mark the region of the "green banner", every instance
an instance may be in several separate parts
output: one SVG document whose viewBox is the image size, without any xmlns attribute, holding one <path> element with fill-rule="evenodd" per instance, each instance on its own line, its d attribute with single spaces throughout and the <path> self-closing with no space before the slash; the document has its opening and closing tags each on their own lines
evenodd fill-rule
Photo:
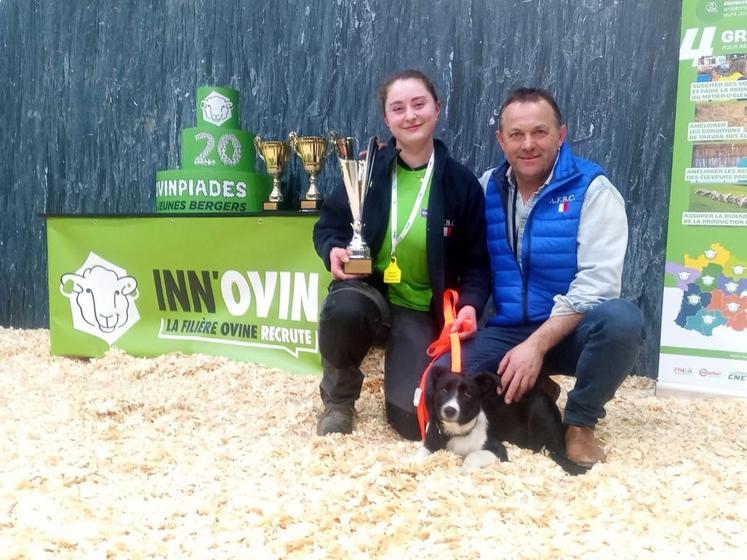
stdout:
<svg viewBox="0 0 747 560">
<path fill-rule="evenodd" d="M 747 394 L 747 0 L 683 0 L 683 6 L 667 244 L 665 286 L 663 296 L 661 347 L 658 381 L 659 388 L 700 393 Z"/>
<path fill-rule="evenodd" d="M 215 354 L 295 372 L 321 372 L 318 348 L 318 314 L 330 277 L 311 245 L 314 216 L 272 217 L 51 217 L 47 219 L 51 354 L 98 357 L 113 345 L 135 355 L 152 356 L 170 352 Z"/>
</svg>

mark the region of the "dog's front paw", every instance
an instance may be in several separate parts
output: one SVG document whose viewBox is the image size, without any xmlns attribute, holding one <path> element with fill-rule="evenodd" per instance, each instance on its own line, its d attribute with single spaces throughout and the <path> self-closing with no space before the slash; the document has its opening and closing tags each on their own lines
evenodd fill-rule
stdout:
<svg viewBox="0 0 747 560">
<path fill-rule="evenodd" d="M 414 459 L 421 462 L 431 455 L 431 451 L 424 445 L 421 445 L 418 449 L 414 457 Z"/>
<path fill-rule="evenodd" d="M 498 459 L 494 453 L 488 450 L 480 450 L 469 453 L 465 458 L 463 464 L 463 469 L 468 470 L 482 468 L 493 463 Z"/>
</svg>

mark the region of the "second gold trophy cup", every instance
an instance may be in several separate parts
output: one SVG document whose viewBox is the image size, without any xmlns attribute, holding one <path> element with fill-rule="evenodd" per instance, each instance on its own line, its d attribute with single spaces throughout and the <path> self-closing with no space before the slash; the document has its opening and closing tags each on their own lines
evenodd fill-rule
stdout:
<svg viewBox="0 0 747 560">
<path fill-rule="evenodd" d="M 302 211 L 316 210 L 319 209 L 321 201 L 321 194 L 317 188 L 316 176 L 322 169 L 325 159 L 328 154 L 328 147 L 326 138 L 319 136 L 298 136 L 294 131 L 290 131 L 288 139 L 291 147 L 301 159 L 304 169 L 309 177 L 309 186 L 301 201 L 300 207 Z"/>
</svg>

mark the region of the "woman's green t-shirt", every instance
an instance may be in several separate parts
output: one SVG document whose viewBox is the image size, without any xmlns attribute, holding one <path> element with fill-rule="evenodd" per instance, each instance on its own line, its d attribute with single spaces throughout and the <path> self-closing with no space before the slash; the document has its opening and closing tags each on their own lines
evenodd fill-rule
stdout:
<svg viewBox="0 0 747 560">
<path fill-rule="evenodd" d="M 390 303 L 413 310 L 428 311 L 432 297 L 431 283 L 428 270 L 426 233 L 427 219 L 427 209 L 430 187 L 430 180 L 412 226 L 406 236 L 397 244 L 395 257 L 402 274 L 400 283 L 388 284 L 387 298 Z M 412 170 L 397 164 L 397 230 L 398 234 L 402 231 L 413 208 L 426 168 Z M 377 272 L 382 273 L 390 263 L 391 253 L 391 215 L 382 247 L 375 256 L 374 265 Z"/>
</svg>

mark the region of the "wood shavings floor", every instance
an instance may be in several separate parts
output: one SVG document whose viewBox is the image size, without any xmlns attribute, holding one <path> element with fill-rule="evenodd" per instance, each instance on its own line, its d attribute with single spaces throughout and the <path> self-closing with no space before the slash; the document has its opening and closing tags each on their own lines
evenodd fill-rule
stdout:
<svg viewBox="0 0 747 560">
<path fill-rule="evenodd" d="M 400 440 L 383 420 L 380 363 L 374 356 L 364 365 L 368 373 L 353 435 L 320 438 L 313 435 L 319 403 L 316 377 L 292 375 L 218 357 L 170 355 L 142 360 L 112 349 L 103 359 L 81 360 L 49 356 L 49 331 L 0 329 L 0 470 L 0 558 L 268 558 L 488 558 L 744 558 L 747 553 L 747 400 L 656 398 L 652 380 L 631 377 L 618 393 L 598 431 L 608 450 L 609 460 L 582 477 L 569 477 L 547 457 L 509 446 L 510 462 L 463 473 L 460 459 L 442 451 L 421 462 L 413 459 L 418 444 Z"/>
</svg>

